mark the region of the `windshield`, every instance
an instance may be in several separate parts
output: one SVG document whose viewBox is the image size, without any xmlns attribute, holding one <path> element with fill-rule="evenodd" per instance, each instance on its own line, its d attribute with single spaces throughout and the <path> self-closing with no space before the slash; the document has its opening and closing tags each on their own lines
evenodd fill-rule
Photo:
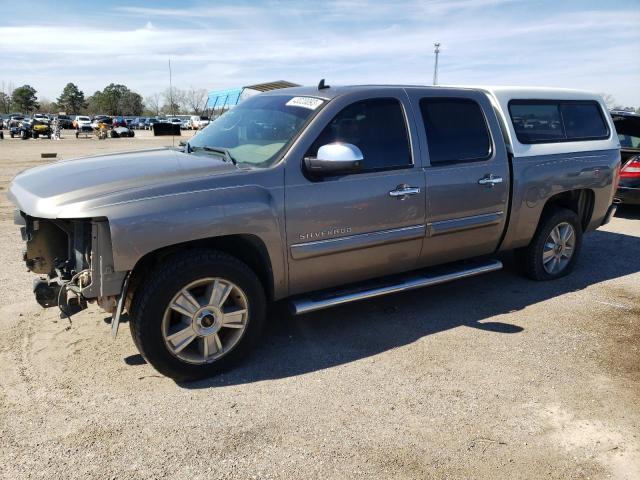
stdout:
<svg viewBox="0 0 640 480">
<path fill-rule="evenodd" d="M 226 149 L 238 164 L 246 164 L 258 167 L 269 167 L 277 160 L 279 155 L 312 115 L 324 102 L 314 97 L 276 96 L 255 96 L 244 101 L 215 120 L 189 141 L 188 147 L 195 152 L 203 151 L 206 147 Z"/>
</svg>

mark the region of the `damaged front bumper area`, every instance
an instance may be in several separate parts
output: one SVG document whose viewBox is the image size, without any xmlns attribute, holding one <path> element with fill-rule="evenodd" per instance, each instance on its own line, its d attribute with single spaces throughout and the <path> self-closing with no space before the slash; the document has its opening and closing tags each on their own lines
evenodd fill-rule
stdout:
<svg viewBox="0 0 640 480">
<path fill-rule="evenodd" d="M 34 293 L 39 304 L 45 308 L 58 306 L 67 316 L 86 308 L 87 303 L 96 301 L 101 308 L 114 315 L 118 306 L 122 307 L 122 302 L 117 302 L 122 296 L 127 272 L 116 272 L 114 266 L 109 225 L 107 219 L 48 219 L 32 217 L 16 209 L 14 220 L 20 227 L 22 238 L 27 244 L 23 256 L 27 268 L 42 277 L 34 281 Z"/>
</svg>

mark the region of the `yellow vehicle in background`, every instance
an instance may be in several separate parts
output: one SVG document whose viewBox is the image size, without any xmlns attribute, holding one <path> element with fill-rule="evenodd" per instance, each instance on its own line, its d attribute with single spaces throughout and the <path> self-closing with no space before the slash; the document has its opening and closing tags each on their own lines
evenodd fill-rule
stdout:
<svg viewBox="0 0 640 480">
<path fill-rule="evenodd" d="M 104 122 L 100 122 L 96 125 L 95 129 L 95 133 L 96 137 L 100 140 L 106 139 L 108 136 L 110 129 L 111 131 L 111 126 L 108 124 Z"/>
<path fill-rule="evenodd" d="M 50 125 L 48 121 L 38 119 L 34 119 L 32 125 L 32 136 L 35 140 L 40 136 L 46 137 L 51 139 L 52 134 L 52 130 Z"/>
</svg>

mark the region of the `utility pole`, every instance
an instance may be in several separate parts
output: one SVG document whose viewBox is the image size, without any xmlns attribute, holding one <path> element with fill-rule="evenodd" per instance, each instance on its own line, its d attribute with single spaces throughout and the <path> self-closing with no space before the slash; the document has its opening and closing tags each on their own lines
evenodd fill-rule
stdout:
<svg viewBox="0 0 640 480">
<path fill-rule="evenodd" d="M 433 85 L 437 85 L 438 83 L 438 58 L 440 50 L 440 45 L 442 45 L 438 42 L 435 42 L 437 43 L 434 43 L 435 51 L 434 49 L 435 57 L 434 73 L 433 78 Z"/>
<path fill-rule="evenodd" d="M 170 58 L 168 62 L 169 66 L 169 83 L 170 87 L 169 90 L 170 104 L 171 112 L 172 116 L 175 116 L 174 105 L 173 97 L 172 78 L 172 74 L 171 63 Z"/>
</svg>

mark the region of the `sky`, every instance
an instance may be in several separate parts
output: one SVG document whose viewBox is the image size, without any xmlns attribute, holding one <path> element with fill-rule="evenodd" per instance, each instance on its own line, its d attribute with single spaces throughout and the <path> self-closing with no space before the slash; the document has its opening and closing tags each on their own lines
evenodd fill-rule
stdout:
<svg viewBox="0 0 640 480">
<path fill-rule="evenodd" d="M 357 84 L 432 84 L 434 63 L 433 42 L 441 42 L 438 83 L 452 85 L 507 85 L 579 88 L 610 94 L 623 106 L 640 106 L 640 0 L 573 1 L 563 0 L 416 0 L 392 1 L 357 0 L 287 1 L 192 1 L 188 0 L 120 1 L 29 1 L 26 8 L 19 7 L 15 0 L 0 1 L 0 82 L 33 85 L 41 99 L 55 100 L 67 82 L 74 82 L 88 95 L 112 82 L 124 84 L 144 96 L 165 90 L 169 85 L 168 63 L 171 59 L 174 87 L 220 89 L 283 79 L 305 85 L 316 85 L 321 78 L 334 85 Z"/>
</svg>

